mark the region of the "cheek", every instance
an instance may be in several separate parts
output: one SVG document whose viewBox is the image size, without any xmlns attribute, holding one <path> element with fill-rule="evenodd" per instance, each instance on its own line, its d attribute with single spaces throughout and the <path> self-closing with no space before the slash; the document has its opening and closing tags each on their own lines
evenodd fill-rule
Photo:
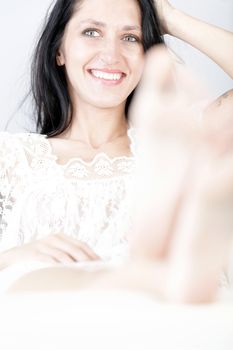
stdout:
<svg viewBox="0 0 233 350">
<path fill-rule="evenodd" d="M 79 68 L 83 69 L 82 68 L 88 61 L 92 56 L 93 54 L 93 45 L 89 45 L 85 44 L 81 41 L 76 41 L 78 42 L 72 42 L 72 44 L 66 47 L 64 56 L 65 58 L 65 62 L 66 68 L 72 69 L 72 67 Z"/>
<path fill-rule="evenodd" d="M 140 81 L 143 73 L 145 61 L 145 57 L 144 54 L 141 53 L 136 55 L 131 59 L 131 64 L 132 70 L 134 73 L 133 75 L 135 80 Z"/>
</svg>

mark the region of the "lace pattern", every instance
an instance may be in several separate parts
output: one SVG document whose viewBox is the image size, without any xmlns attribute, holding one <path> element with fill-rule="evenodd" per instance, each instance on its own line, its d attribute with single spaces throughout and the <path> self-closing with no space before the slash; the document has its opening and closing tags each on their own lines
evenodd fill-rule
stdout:
<svg viewBox="0 0 233 350">
<path fill-rule="evenodd" d="M 118 157 L 111 160 L 105 153 L 100 153 L 90 162 L 85 162 L 79 158 L 72 159 L 64 165 L 60 165 L 56 162 L 57 158 L 52 152 L 51 146 L 45 135 L 31 134 L 16 134 L 0 133 L 0 249 L 4 250 L 19 245 L 56 233 L 65 233 L 86 242 L 104 259 L 108 259 L 125 255 L 127 250 L 127 235 L 130 225 L 130 220 L 127 210 L 127 189 L 134 170 L 134 154 L 130 157 Z M 131 147 L 133 147 L 133 140 L 129 130 L 128 134 L 131 141 Z"/>
<path fill-rule="evenodd" d="M 119 157 L 111 160 L 105 153 L 98 154 L 90 163 L 85 162 L 78 158 L 72 159 L 65 165 L 60 165 L 56 163 L 57 158 L 52 152 L 51 146 L 45 136 L 36 134 L 18 134 L 0 133 L 0 251 L 16 246 L 56 233 L 64 233 L 87 243 L 105 260 L 121 259 L 128 254 L 128 247 L 127 236 L 130 232 L 132 223 L 127 195 L 133 178 L 135 163 L 135 157 L 137 153 L 135 142 L 135 131 L 131 128 L 128 132 L 131 142 L 132 157 Z M 219 282 L 220 288 L 228 288 L 230 283 L 228 274 L 222 274 Z"/>
</svg>

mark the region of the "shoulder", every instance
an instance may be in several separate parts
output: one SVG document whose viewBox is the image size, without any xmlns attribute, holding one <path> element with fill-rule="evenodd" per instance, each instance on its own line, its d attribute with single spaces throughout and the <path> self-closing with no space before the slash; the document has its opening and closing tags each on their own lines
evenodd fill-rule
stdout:
<svg viewBox="0 0 233 350">
<path fill-rule="evenodd" d="M 26 167 L 30 161 L 39 155 L 41 157 L 49 151 L 46 148 L 47 143 L 45 141 L 46 136 L 38 134 L 30 133 L 18 133 L 0 132 L 0 171 L 1 175 L 6 174 L 9 176 L 11 176 L 13 172 L 18 171 L 15 169 Z"/>
<path fill-rule="evenodd" d="M 18 142 L 16 134 L 11 133 L 7 132 L 0 132 L 0 142 L 1 158 L 5 154 L 9 153 L 13 151 L 17 148 L 17 144 Z"/>
<path fill-rule="evenodd" d="M 43 142 L 41 141 L 45 139 L 45 136 L 43 135 L 31 133 L 16 133 L 4 132 L 0 132 L 0 157 L 3 158 L 10 155 L 11 154 L 15 156 L 13 157 L 18 157 L 21 153 L 25 151 L 26 149 L 32 153 L 34 153 L 37 146 Z"/>
<path fill-rule="evenodd" d="M 26 145 L 24 146 L 28 145 L 29 146 L 37 143 L 44 139 L 47 136 L 35 133 L 16 133 L 4 132 L 0 132 L 0 145 L 15 145 L 17 144 Z"/>
<path fill-rule="evenodd" d="M 33 140 L 44 138 L 46 136 L 36 133 L 29 133 L 31 132 L 25 133 L 13 133 L 5 131 L 0 131 L 0 142 L 20 141 L 23 141 L 21 142 L 28 140 L 28 141 L 32 139 Z"/>
</svg>

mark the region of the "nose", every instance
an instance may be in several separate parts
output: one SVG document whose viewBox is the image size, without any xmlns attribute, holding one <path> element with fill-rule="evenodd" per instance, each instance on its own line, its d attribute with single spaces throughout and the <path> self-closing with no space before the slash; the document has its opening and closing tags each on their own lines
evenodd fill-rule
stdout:
<svg viewBox="0 0 233 350">
<path fill-rule="evenodd" d="M 114 38 L 112 38 L 104 41 L 100 51 L 99 56 L 101 61 L 108 65 L 115 65 L 119 63 L 120 61 L 121 56 L 120 43 Z"/>
</svg>

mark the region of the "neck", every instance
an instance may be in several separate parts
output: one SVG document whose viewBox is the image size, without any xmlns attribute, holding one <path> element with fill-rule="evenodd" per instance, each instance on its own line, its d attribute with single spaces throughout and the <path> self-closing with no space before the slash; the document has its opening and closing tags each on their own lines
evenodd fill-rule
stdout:
<svg viewBox="0 0 233 350">
<path fill-rule="evenodd" d="M 102 109 L 91 106 L 84 106 L 79 103 L 79 108 L 74 110 L 73 119 L 70 128 L 61 135 L 63 138 L 75 141 L 80 141 L 84 143 L 93 148 L 97 148 L 107 143 L 113 142 L 116 139 L 126 134 L 128 126 L 124 111 L 125 107 L 124 105 L 119 106 L 115 108 L 107 109 Z"/>
</svg>

